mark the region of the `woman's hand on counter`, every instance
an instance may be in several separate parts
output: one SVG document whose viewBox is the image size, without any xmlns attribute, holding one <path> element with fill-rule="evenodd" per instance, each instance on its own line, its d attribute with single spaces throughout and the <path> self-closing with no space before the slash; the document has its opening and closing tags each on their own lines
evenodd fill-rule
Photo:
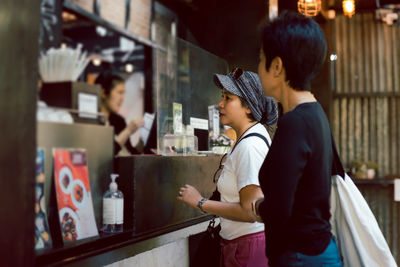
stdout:
<svg viewBox="0 0 400 267">
<path fill-rule="evenodd" d="M 198 202 L 203 198 L 200 194 L 196 188 L 190 185 L 186 184 L 180 188 L 177 199 L 185 203 L 194 208 L 197 208 Z"/>
</svg>

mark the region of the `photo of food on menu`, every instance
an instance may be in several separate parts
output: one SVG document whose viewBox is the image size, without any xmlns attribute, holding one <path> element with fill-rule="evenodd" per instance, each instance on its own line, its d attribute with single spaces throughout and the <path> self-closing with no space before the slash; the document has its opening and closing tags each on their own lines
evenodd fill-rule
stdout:
<svg viewBox="0 0 400 267">
<path fill-rule="evenodd" d="M 98 232 L 96 224 L 90 188 L 89 178 L 86 153 L 85 149 L 53 149 L 54 165 L 54 176 L 56 188 L 57 201 L 60 225 L 63 241 L 66 243 L 90 237 L 97 236 Z"/>
</svg>

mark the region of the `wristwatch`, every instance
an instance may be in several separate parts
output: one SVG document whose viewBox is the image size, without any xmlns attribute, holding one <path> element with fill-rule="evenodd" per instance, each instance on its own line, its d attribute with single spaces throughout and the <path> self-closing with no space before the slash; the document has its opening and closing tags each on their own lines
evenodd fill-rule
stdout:
<svg viewBox="0 0 400 267">
<path fill-rule="evenodd" d="M 262 198 L 258 198 L 260 199 L 254 199 L 251 204 L 252 212 L 254 217 L 258 219 L 256 220 L 262 220 L 261 217 L 258 212 L 258 207 L 261 200 L 262 202 Z"/>
<path fill-rule="evenodd" d="M 200 210 L 204 213 L 206 213 L 202 208 L 203 203 L 209 199 L 205 198 L 202 198 L 198 203 L 197 205 Z"/>
</svg>

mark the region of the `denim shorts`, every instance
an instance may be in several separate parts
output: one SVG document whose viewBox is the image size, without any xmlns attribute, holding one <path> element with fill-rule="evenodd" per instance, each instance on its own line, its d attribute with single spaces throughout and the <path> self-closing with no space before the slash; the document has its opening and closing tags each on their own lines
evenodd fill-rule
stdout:
<svg viewBox="0 0 400 267">
<path fill-rule="evenodd" d="M 317 255 L 311 255 L 313 256 L 303 254 L 298 252 L 288 251 L 280 255 L 277 259 L 272 266 L 287 267 L 297 266 L 318 267 L 342 267 L 342 263 L 339 251 L 335 240 L 333 236 L 332 236 L 331 240 L 327 248 L 321 254 Z"/>
</svg>

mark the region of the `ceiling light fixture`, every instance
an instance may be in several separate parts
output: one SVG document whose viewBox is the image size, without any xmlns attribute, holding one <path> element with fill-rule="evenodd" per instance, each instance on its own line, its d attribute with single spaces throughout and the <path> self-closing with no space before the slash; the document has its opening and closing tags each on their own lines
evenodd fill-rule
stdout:
<svg viewBox="0 0 400 267">
<path fill-rule="evenodd" d="M 354 0 L 343 0 L 342 4 L 343 10 L 344 15 L 348 16 L 350 19 L 355 13 L 355 4 Z"/>
<path fill-rule="evenodd" d="M 133 72 L 134 68 L 133 64 L 129 63 L 128 62 L 125 66 L 125 71 L 129 73 Z"/>
<path fill-rule="evenodd" d="M 298 6 L 298 11 L 303 14 L 307 16 L 316 16 L 321 10 L 321 0 L 299 0 L 297 4 Z"/>
</svg>

